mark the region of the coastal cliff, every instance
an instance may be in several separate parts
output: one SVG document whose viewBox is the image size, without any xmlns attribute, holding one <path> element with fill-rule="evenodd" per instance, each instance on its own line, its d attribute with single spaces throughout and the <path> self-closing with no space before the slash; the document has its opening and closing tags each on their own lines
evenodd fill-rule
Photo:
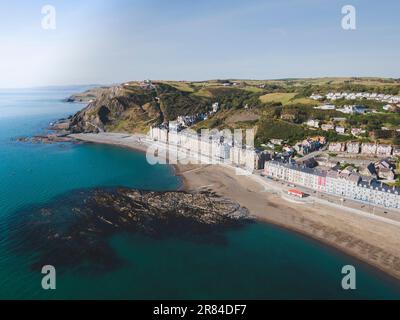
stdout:
<svg viewBox="0 0 400 320">
<path fill-rule="evenodd" d="M 162 113 L 156 101 L 156 93 L 151 90 L 144 90 L 134 87 L 128 87 L 117 86 L 97 91 L 95 99 L 89 103 L 87 107 L 73 116 L 70 120 L 70 131 L 74 133 L 89 132 L 98 132 L 118 130 L 123 131 L 140 131 L 144 128 L 160 122 L 162 118 Z"/>
<path fill-rule="evenodd" d="M 157 125 L 167 121 L 174 120 L 180 115 L 190 115 L 195 113 L 206 112 L 210 102 L 209 98 L 199 97 L 187 92 L 182 91 L 174 87 L 164 83 L 159 83 L 152 85 L 143 86 L 136 83 L 132 83 L 106 88 L 91 90 L 82 95 L 69 97 L 68 101 L 74 102 L 79 101 L 84 101 L 90 98 L 88 106 L 73 116 L 70 120 L 70 131 L 73 133 L 91 133 L 108 131 L 115 132 L 142 133 L 147 131 L 150 126 Z"/>
<path fill-rule="evenodd" d="M 158 81 L 141 83 L 137 82 L 130 82 L 116 86 L 96 88 L 83 93 L 71 96 L 65 101 L 74 102 L 88 102 L 88 106 L 70 118 L 70 132 L 75 133 L 95 133 L 102 132 L 145 133 L 152 126 L 176 120 L 180 116 L 188 116 L 197 119 L 190 125 L 194 129 L 209 128 L 226 128 L 235 129 L 252 128 L 257 125 L 262 115 L 264 105 L 260 99 L 261 95 L 268 92 L 274 92 L 275 87 L 261 89 L 254 83 L 245 83 L 234 85 L 221 80 L 197 82 Z M 215 103 L 219 104 L 217 112 L 212 110 Z"/>
</svg>

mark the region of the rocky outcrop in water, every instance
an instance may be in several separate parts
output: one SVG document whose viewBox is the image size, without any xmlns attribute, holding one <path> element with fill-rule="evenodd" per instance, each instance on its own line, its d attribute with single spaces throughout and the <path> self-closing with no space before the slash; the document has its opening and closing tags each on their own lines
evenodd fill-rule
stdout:
<svg viewBox="0 0 400 320">
<path fill-rule="evenodd" d="M 185 239 L 193 241 L 211 241 L 220 244 L 224 244 L 224 232 L 233 228 L 239 228 L 251 221 L 248 210 L 233 202 L 219 197 L 212 193 L 162 192 L 151 192 L 120 188 L 111 190 L 105 189 L 83 190 L 73 192 L 62 196 L 45 205 L 40 205 L 22 210 L 16 213 L 8 228 L 12 230 L 13 250 L 23 254 L 37 253 L 37 260 L 32 267 L 36 270 L 45 265 L 53 265 L 58 268 L 86 266 L 91 271 L 105 271 L 118 267 L 122 262 L 109 245 L 107 240 L 113 235 L 124 232 L 143 235 L 159 239 L 170 237 Z"/>
</svg>

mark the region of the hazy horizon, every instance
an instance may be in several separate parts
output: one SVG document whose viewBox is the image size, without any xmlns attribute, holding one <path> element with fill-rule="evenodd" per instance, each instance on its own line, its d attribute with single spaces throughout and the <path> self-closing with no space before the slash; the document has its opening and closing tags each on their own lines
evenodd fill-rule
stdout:
<svg viewBox="0 0 400 320">
<path fill-rule="evenodd" d="M 234 77 L 235 78 L 225 78 L 203 79 L 186 80 L 178 79 L 128 79 L 124 81 L 119 82 L 107 83 L 96 83 L 67 84 L 53 85 L 52 84 L 46 85 L 33 86 L 19 87 L 0 87 L 0 90 L 19 90 L 57 88 L 86 87 L 110 86 L 122 84 L 127 82 L 131 82 L 147 80 L 151 80 L 155 82 L 160 81 L 194 82 L 217 81 L 229 80 L 232 81 L 236 80 L 239 81 L 275 81 L 298 80 L 323 79 L 348 79 L 352 78 L 375 79 L 400 80 L 400 77 L 390 77 L 368 76 L 322 76 L 320 77 L 295 77 L 277 78 L 265 79 L 251 78 L 247 79 Z"/>
</svg>

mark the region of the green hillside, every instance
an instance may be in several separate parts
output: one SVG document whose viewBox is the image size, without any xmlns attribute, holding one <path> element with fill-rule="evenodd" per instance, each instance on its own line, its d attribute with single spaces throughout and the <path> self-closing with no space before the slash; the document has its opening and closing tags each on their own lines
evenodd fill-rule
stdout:
<svg viewBox="0 0 400 320">
<path fill-rule="evenodd" d="M 400 91 L 400 79 L 362 78 L 322 78 L 317 79 L 249 80 L 216 80 L 195 82 L 179 81 L 155 81 L 147 83 L 132 82 L 117 86 L 91 90 L 85 93 L 77 95 L 77 99 L 85 100 L 85 96 L 92 100 L 88 106 L 71 119 L 71 130 L 75 132 L 95 132 L 99 130 L 130 133 L 145 132 L 152 126 L 175 120 L 179 116 L 202 114 L 210 111 L 213 103 L 218 102 L 220 106 L 219 112 L 194 126 L 193 129 L 212 128 L 257 128 L 257 141 L 261 144 L 272 138 L 279 138 L 292 141 L 305 138 L 311 134 L 322 134 L 333 140 L 346 139 L 331 132 L 311 131 L 302 124 L 311 118 L 327 123 L 334 117 L 343 117 L 349 120 L 343 123 L 348 127 L 361 127 L 370 130 L 380 130 L 382 126 L 389 126 L 392 130 L 400 128 L 400 113 L 396 112 L 385 113 L 382 109 L 383 103 L 372 101 L 358 101 L 378 111 L 376 114 L 352 116 L 343 114 L 333 110 L 316 110 L 314 107 L 322 103 L 309 98 L 312 93 L 345 92 L 372 92 L 398 95 Z M 338 107 L 356 102 L 342 100 L 335 102 Z M 397 134 L 393 134 L 393 139 L 397 139 Z"/>
</svg>

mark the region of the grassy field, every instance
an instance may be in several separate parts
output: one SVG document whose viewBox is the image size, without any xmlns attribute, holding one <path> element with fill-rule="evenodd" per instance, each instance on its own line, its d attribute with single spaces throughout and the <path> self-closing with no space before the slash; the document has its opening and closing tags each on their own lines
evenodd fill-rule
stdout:
<svg viewBox="0 0 400 320">
<path fill-rule="evenodd" d="M 321 103 L 318 103 L 317 101 L 307 98 L 297 98 L 290 101 L 289 101 L 288 105 L 301 104 L 306 105 L 310 105 L 317 106 Z"/>
<path fill-rule="evenodd" d="M 191 85 L 190 83 L 181 81 L 165 81 L 167 82 L 162 82 L 169 85 L 179 90 L 184 92 L 188 92 L 192 93 L 195 91 Z"/>
<path fill-rule="evenodd" d="M 201 97 L 210 98 L 213 96 L 211 92 L 205 88 L 203 88 L 199 90 L 194 93 L 194 95 Z"/>
<path fill-rule="evenodd" d="M 296 95 L 296 93 L 270 93 L 272 94 L 267 94 L 260 97 L 260 100 L 264 103 L 281 103 L 284 105 L 289 103 Z"/>
</svg>

